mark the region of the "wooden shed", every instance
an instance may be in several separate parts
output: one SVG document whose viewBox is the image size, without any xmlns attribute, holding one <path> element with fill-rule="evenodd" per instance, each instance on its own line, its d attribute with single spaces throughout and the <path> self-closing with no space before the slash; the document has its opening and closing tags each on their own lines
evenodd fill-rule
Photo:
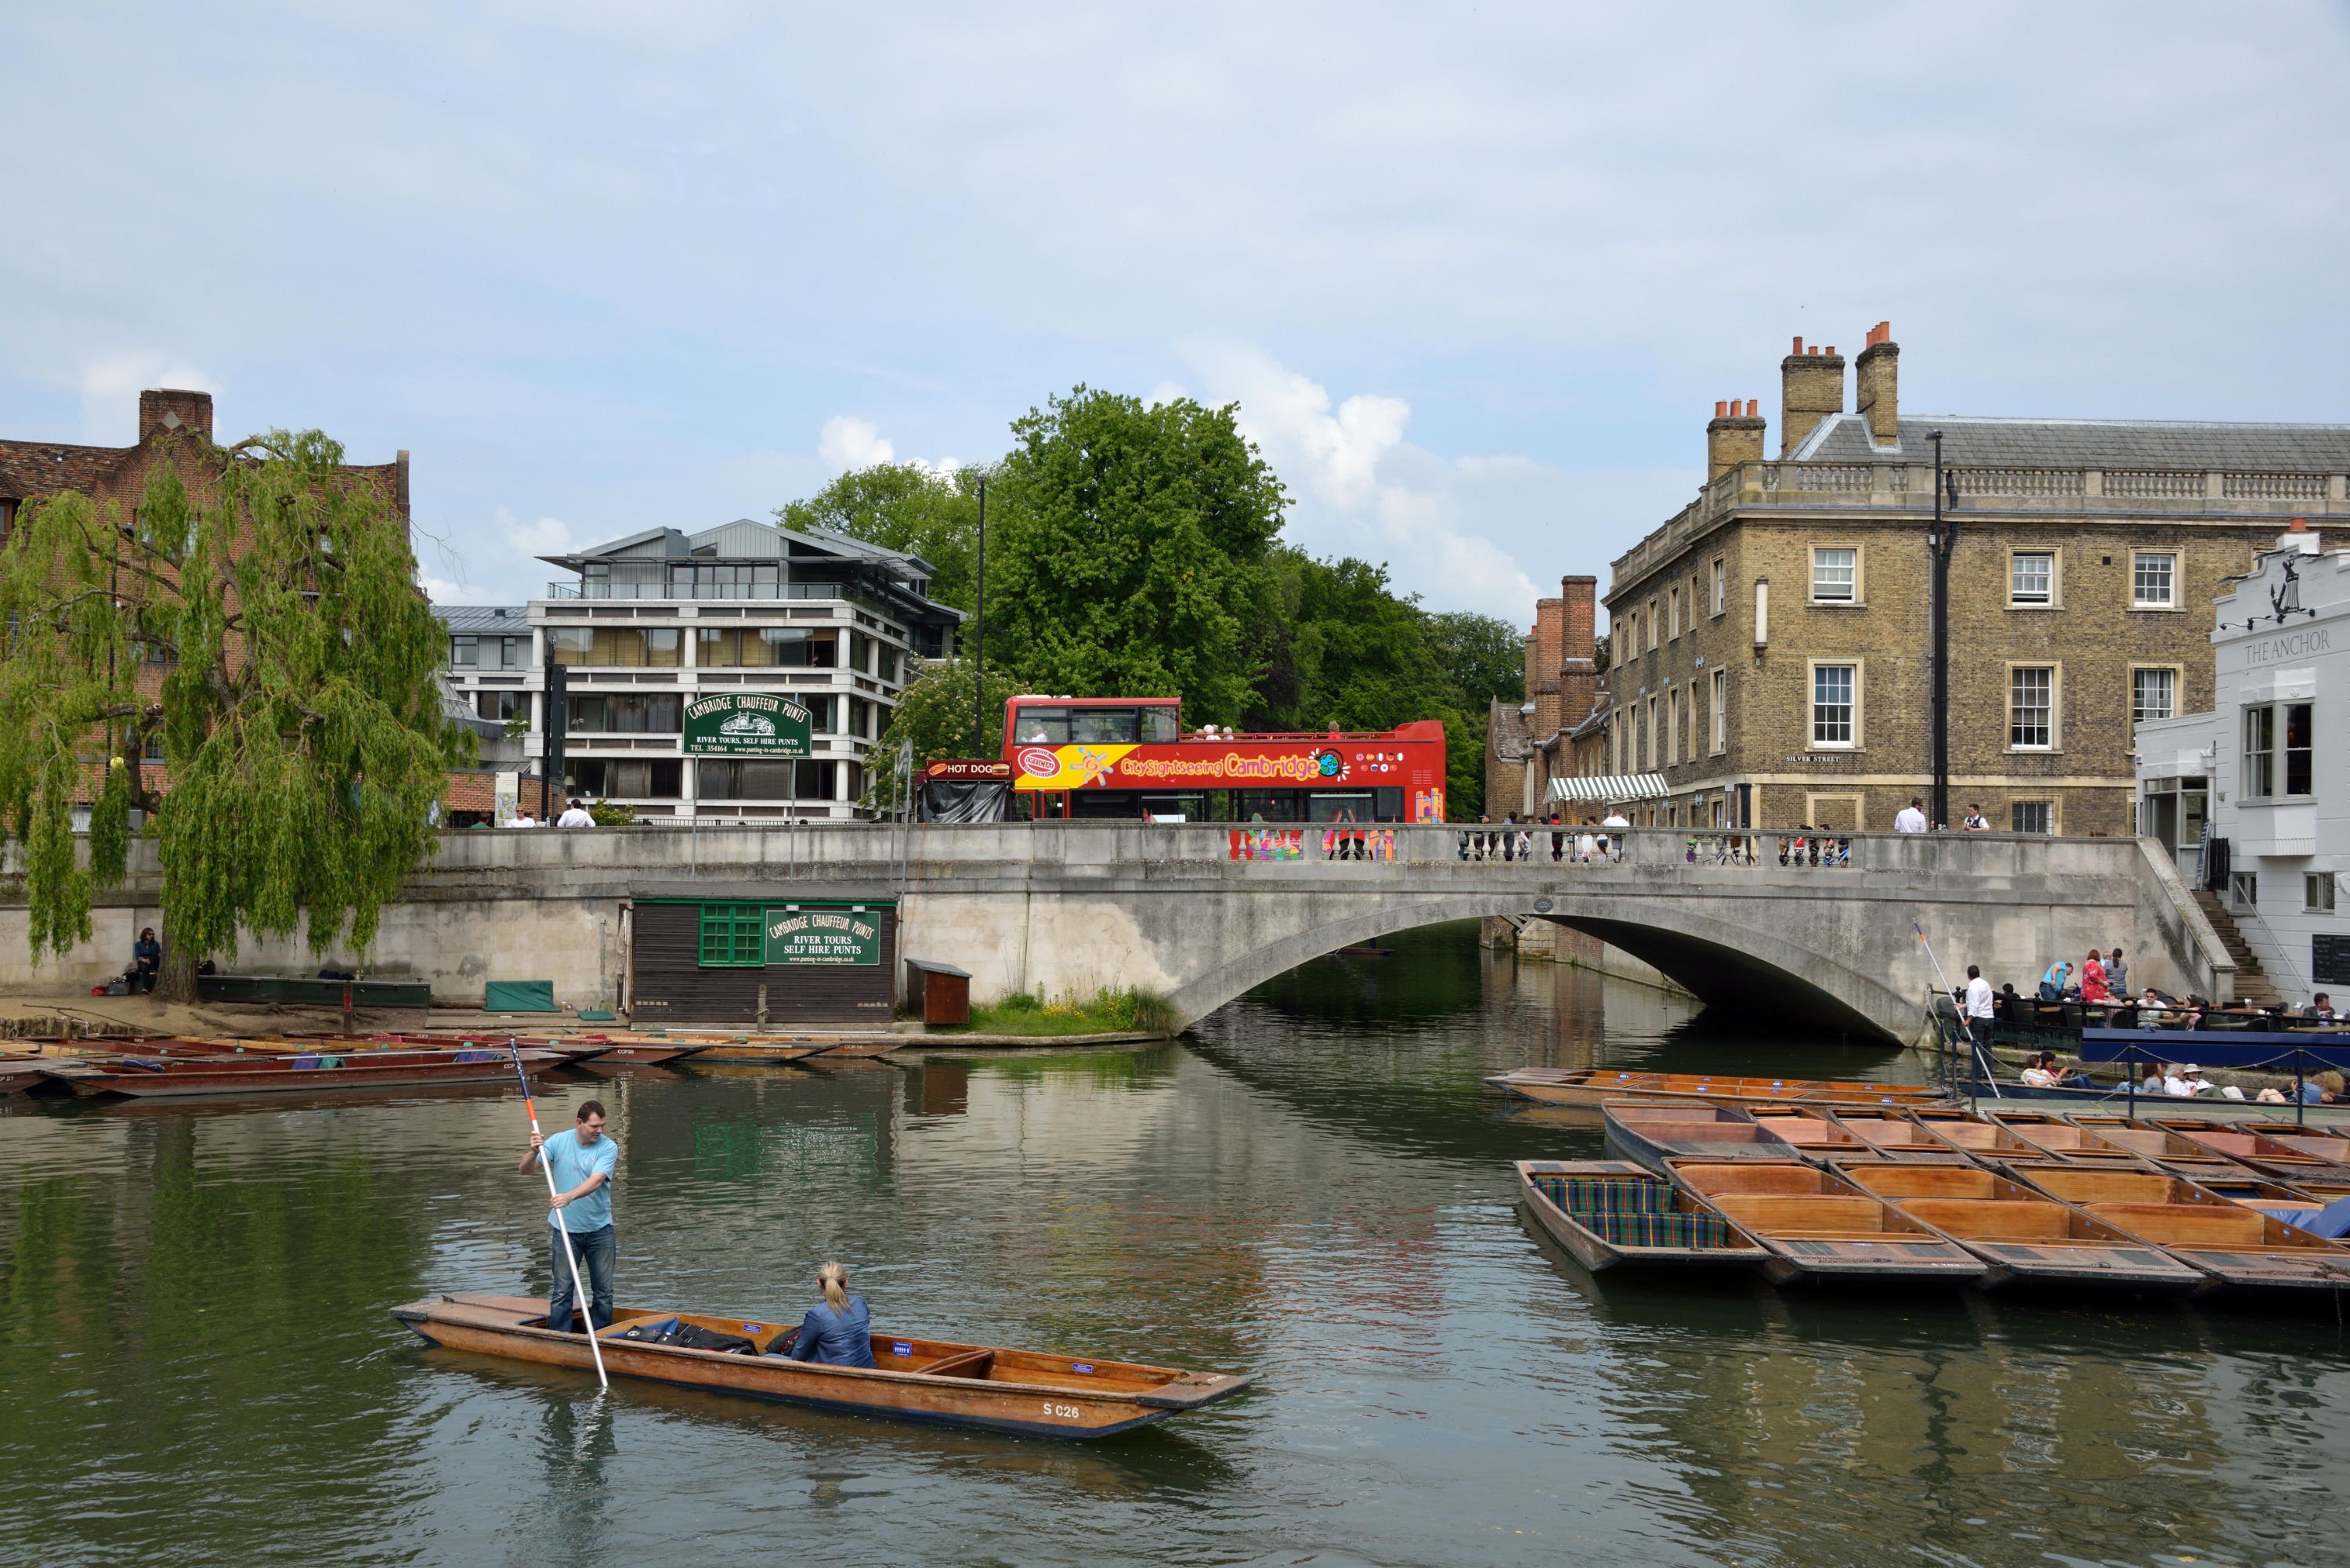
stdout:
<svg viewBox="0 0 2350 1568">
<path fill-rule="evenodd" d="M 970 1022 L 970 972 L 958 967 L 935 961 L 910 958 L 906 961 L 908 1000 L 920 1009 L 921 1020 L 926 1026 L 967 1025 Z"/>
<path fill-rule="evenodd" d="M 632 898 L 629 950 L 629 1007 L 635 1023 L 732 1023 L 746 1027 L 825 1024 L 888 1029 L 895 1014 L 898 908 L 892 895 L 863 896 L 853 888 L 781 892 L 773 887 L 718 888 L 686 897 L 668 892 Z"/>
</svg>

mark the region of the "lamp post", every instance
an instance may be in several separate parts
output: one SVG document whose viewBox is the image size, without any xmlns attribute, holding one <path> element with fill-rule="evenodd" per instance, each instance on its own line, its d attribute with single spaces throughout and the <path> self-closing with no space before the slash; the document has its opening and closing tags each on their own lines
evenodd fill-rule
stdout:
<svg viewBox="0 0 2350 1568">
<path fill-rule="evenodd" d="M 1932 663 L 1930 714 L 1932 782 L 1932 826 L 1946 827 L 1949 820 L 1949 598 L 1948 568 L 1956 536 L 1956 523 L 1945 515 L 1946 477 L 1942 452 L 1943 432 L 1938 430 L 1927 435 L 1934 449 L 1934 513 L 1929 545 L 1931 556 L 1930 598 Z M 1950 506 L 1955 507 L 1955 473 L 1949 475 Z"/>
<path fill-rule="evenodd" d="M 975 674 L 973 759 L 983 757 L 985 711 L 983 637 L 985 512 L 986 480 L 983 475 L 978 482 L 978 516 L 975 604 L 972 621 Z"/>
</svg>

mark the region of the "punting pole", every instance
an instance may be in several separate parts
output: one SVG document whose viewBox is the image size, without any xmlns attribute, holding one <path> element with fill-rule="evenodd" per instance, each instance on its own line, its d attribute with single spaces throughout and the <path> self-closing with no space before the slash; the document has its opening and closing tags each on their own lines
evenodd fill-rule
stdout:
<svg viewBox="0 0 2350 1568">
<path fill-rule="evenodd" d="M 551 1227 L 561 1236 L 565 1255 L 574 1283 L 574 1299 L 579 1305 L 600 1386 L 608 1389 L 608 1380 L 600 1355 L 600 1345 L 596 1336 L 592 1299 L 587 1293 L 567 1229 L 551 1218 Z M 541 1137 L 533 1094 L 519 1056 L 518 1041 L 510 1035 L 509 1049 L 525 1099 L 526 1112 L 534 1137 Z M 543 1137 L 537 1160 L 546 1178 L 551 1200 L 560 1196 L 549 1163 L 543 1154 Z"/>
<path fill-rule="evenodd" d="M 1960 1028 L 1968 1033 L 1970 1057 L 1981 1070 L 1983 1078 L 1990 1085 L 1995 1098 L 2002 1097 L 1990 1064 L 1982 1060 L 1973 1045 L 1964 1012 L 1959 1012 Z M 1922 926 L 1913 916 L 1912 926 L 1937 974 L 1943 994 L 1948 995 L 1952 992 L 1948 979 L 1922 929 Z"/>
</svg>

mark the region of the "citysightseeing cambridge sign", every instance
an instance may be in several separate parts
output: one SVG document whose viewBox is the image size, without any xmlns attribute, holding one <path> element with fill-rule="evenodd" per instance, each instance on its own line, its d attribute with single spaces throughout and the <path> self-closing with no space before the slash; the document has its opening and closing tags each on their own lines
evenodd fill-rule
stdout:
<svg viewBox="0 0 2350 1568">
<path fill-rule="evenodd" d="M 773 758 L 806 758 L 812 754 L 810 710 L 787 697 L 755 692 L 723 692 L 705 694 L 686 705 L 683 730 L 685 753 L 691 755 L 753 756 Z"/>
</svg>

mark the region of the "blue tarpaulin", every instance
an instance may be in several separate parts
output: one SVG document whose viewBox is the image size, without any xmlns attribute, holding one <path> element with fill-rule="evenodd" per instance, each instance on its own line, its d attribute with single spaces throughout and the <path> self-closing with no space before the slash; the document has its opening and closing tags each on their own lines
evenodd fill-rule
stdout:
<svg viewBox="0 0 2350 1568">
<path fill-rule="evenodd" d="M 2202 1066 L 2306 1072 L 2327 1068 L 2350 1073 L 2350 1034 L 2333 1033 L 2084 1029 L 2079 1054 L 2085 1062 L 2194 1062 Z"/>
</svg>

